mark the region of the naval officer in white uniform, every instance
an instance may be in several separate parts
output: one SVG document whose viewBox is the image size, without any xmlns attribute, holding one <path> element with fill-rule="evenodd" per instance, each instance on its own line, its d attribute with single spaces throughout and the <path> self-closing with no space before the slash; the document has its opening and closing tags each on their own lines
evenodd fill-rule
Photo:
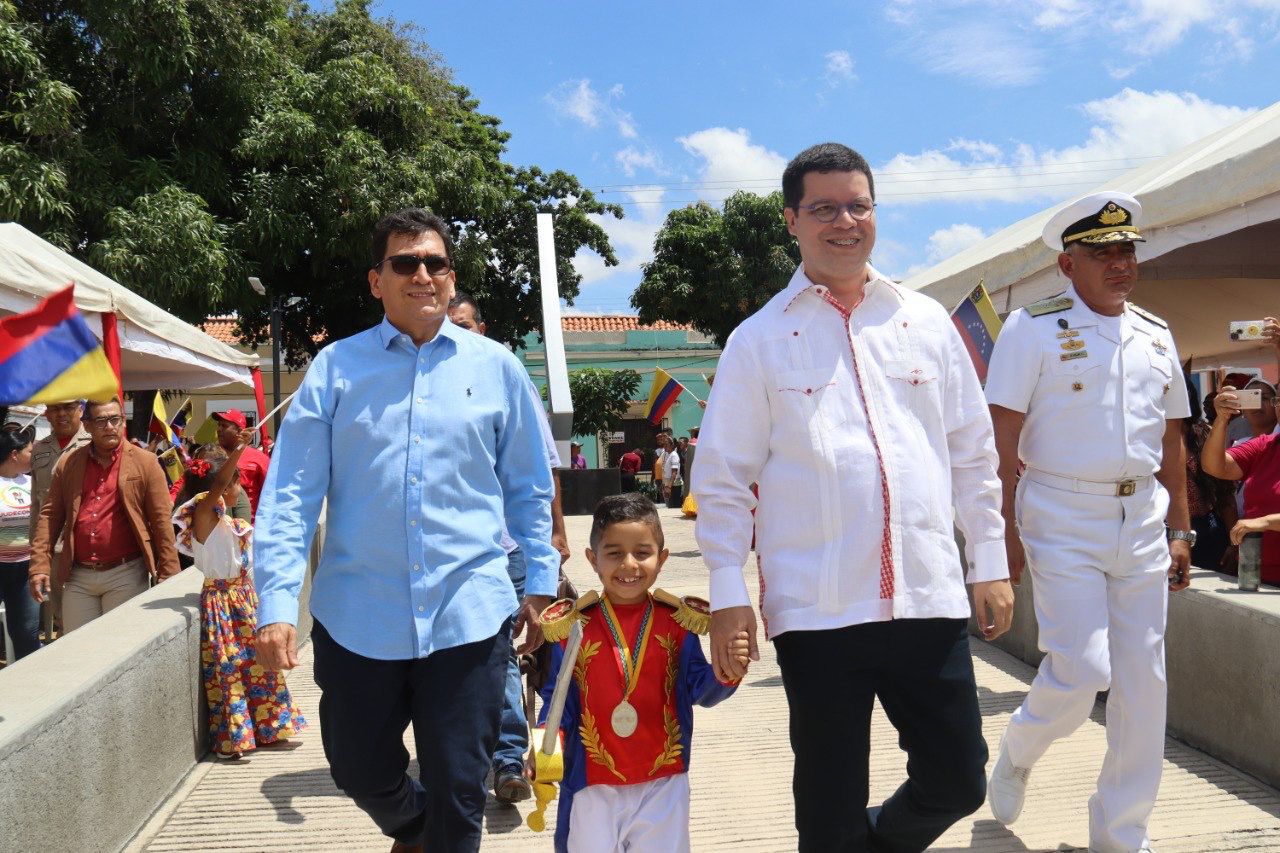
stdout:
<svg viewBox="0 0 1280 853">
<path fill-rule="evenodd" d="M 999 456 L 1010 576 L 1017 582 L 1025 564 L 1032 574 L 1040 646 L 1047 654 L 1024 702 L 1011 717 L 988 788 L 992 812 L 1002 823 L 1012 823 L 1021 811 L 1030 769 L 1054 741 L 1071 733 L 1088 717 L 1099 691 L 1110 689 L 1106 713 L 1108 746 L 1096 792 L 1089 801 L 1089 850 L 1138 851 L 1149 849 L 1147 825 L 1160 782 L 1166 714 L 1164 639 L 1168 590 L 1186 588 L 1192 542 L 1185 490 L 1185 459 L 1180 420 L 1189 416 L 1189 403 L 1174 343 L 1165 322 L 1127 301 L 1139 274 L 1134 243 L 1140 240 L 1141 206 L 1129 195 L 1104 191 L 1069 204 L 1048 223 L 1042 237 L 1058 254 L 1058 268 L 1072 285 L 1065 293 L 1012 312 L 996 343 L 986 384 Z"/>
</svg>

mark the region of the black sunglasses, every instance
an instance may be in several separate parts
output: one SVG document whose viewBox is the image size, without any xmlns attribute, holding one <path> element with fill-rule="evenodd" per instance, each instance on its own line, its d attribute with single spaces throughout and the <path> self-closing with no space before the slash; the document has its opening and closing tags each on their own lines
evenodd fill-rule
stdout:
<svg viewBox="0 0 1280 853">
<path fill-rule="evenodd" d="M 452 270 L 452 262 L 448 257 L 436 255 L 419 256 L 408 254 L 399 254 L 388 257 L 377 265 L 389 264 L 396 275 L 409 276 L 416 274 L 419 266 L 425 266 L 428 274 L 432 276 L 440 276 Z"/>
</svg>

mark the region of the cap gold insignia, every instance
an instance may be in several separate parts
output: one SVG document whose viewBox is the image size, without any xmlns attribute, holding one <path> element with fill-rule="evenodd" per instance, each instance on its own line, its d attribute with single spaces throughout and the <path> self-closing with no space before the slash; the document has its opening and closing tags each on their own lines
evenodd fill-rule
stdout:
<svg viewBox="0 0 1280 853">
<path fill-rule="evenodd" d="M 1076 392 L 1081 392 L 1084 388 L 1083 383 L 1077 381 L 1072 384 L 1072 390 Z"/>
<path fill-rule="evenodd" d="M 1073 351 L 1083 349 L 1086 345 L 1083 340 L 1076 339 L 1064 340 L 1059 346 L 1064 350 Z"/>
<path fill-rule="evenodd" d="M 1170 385 L 1166 383 L 1163 387 L 1163 389 L 1162 396 L 1167 394 L 1168 393 L 1170 389 Z"/>
<path fill-rule="evenodd" d="M 1099 221 L 1108 226 L 1124 223 L 1128 218 L 1128 212 L 1121 208 L 1114 202 L 1109 202 L 1099 215 Z"/>
<path fill-rule="evenodd" d="M 1060 361 L 1065 361 L 1087 357 L 1088 353 L 1083 350 L 1079 350 L 1072 352 L 1065 352 L 1060 354 Z"/>
<path fill-rule="evenodd" d="M 1057 339 L 1067 339 L 1079 337 L 1079 331 L 1074 329 L 1066 329 L 1056 334 Z"/>
</svg>

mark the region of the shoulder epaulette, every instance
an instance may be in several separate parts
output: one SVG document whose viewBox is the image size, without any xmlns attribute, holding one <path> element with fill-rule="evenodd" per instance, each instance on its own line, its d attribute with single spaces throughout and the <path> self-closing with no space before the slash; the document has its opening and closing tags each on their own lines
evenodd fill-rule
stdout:
<svg viewBox="0 0 1280 853">
<path fill-rule="evenodd" d="M 1147 321 L 1163 329 L 1169 328 L 1166 323 L 1158 317 L 1150 313 L 1144 309 L 1130 302 L 1128 306 L 1131 311 Z"/>
<path fill-rule="evenodd" d="M 545 638 L 548 642 L 557 643 L 568 638 L 574 620 L 585 622 L 590 618 L 583 612 L 599 602 L 599 594 L 593 590 L 581 596 L 575 601 L 566 598 L 557 600 L 542 611 L 539 620 Z"/>
<path fill-rule="evenodd" d="M 691 596 L 680 597 L 661 589 L 656 589 L 653 594 L 654 600 L 673 609 L 675 621 L 687 630 L 698 635 L 704 635 L 709 632 L 711 617 L 710 605 L 706 600 Z"/>
<path fill-rule="evenodd" d="M 1063 311 L 1073 307 L 1074 301 L 1070 296 L 1060 295 L 1026 305 L 1024 309 L 1030 316 L 1040 316 Z"/>
</svg>

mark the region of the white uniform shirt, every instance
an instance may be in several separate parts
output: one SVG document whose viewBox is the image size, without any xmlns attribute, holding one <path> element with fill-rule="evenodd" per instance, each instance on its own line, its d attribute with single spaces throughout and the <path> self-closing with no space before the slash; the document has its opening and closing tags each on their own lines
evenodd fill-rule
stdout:
<svg viewBox="0 0 1280 853">
<path fill-rule="evenodd" d="M 1161 466 L 1166 420 L 1189 417 L 1189 402 L 1175 346 L 1168 329 L 1129 308 L 1118 318 L 1104 318 L 1092 311 L 1072 288 L 1064 294 L 1075 301 L 1069 309 L 1033 317 L 1024 308 L 1011 313 L 996 342 L 988 370 L 986 393 L 989 402 L 1027 415 L 1020 437 L 1019 455 L 1028 467 L 1067 477 L 1104 482 L 1154 475 Z"/>
<path fill-rule="evenodd" d="M 971 582 L 1007 578 L 994 441 L 989 413 L 967 351 L 945 310 L 930 298 L 902 289 L 872 270 L 864 301 L 845 318 L 824 288 L 812 284 L 800 268 L 787 288 L 732 333 L 721 358 L 701 430 L 692 478 L 699 505 L 695 534 L 711 574 L 710 591 L 713 609 L 750 604 L 741 569 L 750 548 L 755 500 L 748 487 L 758 482 L 760 495 L 755 523 L 765 629 L 769 637 L 795 629 L 827 629 L 893 618 L 968 617 L 970 609 L 953 529 L 953 513 L 966 537 Z"/>
<path fill-rule="evenodd" d="M 667 483 L 673 484 L 681 477 L 681 471 L 680 467 L 681 463 L 680 457 L 678 451 L 672 450 L 667 453 L 663 459 L 664 477 Z"/>
</svg>

